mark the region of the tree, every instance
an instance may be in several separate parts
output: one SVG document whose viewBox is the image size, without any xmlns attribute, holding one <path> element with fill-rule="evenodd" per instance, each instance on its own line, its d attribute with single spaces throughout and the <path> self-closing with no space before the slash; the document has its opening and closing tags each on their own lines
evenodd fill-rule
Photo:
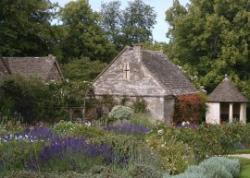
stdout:
<svg viewBox="0 0 250 178">
<path fill-rule="evenodd" d="M 23 122 L 28 123 L 33 123 L 37 121 L 55 122 L 62 118 L 66 116 L 66 115 L 62 108 L 62 104 L 61 94 L 57 88 L 55 84 L 45 84 L 36 78 L 24 78 L 20 76 L 12 76 L 0 82 L 0 110 L 1 116 L 7 117 L 10 119 L 22 119 Z M 4 119 L 2 117 L 0 119 Z"/>
<path fill-rule="evenodd" d="M 119 49 L 122 47 L 121 40 L 122 35 L 121 32 L 121 28 L 122 12 L 120 8 L 121 4 L 121 2 L 119 1 L 113 1 L 106 3 L 102 3 L 101 12 L 102 22 L 102 26 L 104 30 L 107 34 L 109 39 L 113 42 L 118 49 Z"/>
<path fill-rule="evenodd" d="M 139 43 L 152 42 L 152 29 L 156 21 L 156 15 L 152 7 L 146 4 L 141 0 L 135 0 L 130 2 L 127 8 L 123 10 L 119 9 L 121 4 L 120 1 L 113 1 L 103 4 L 101 13 L 102 19 L 102 24 L 104 29 L 107 33 L 109 37 L 118 49 L 122 48 L 127 45 L 131 45 Z"/>
<path fill-rule="evenodd" d="M 105 68 L 106 64 L 101 62 L 97 60 L 95 61 L 91 61 L 87 58 L 82 58 L 80 59 L 76 59 L 72 60 L 72 62 L 65 64 L 63 68 L 64 70 L 64 76 L 71 81 L 91 81 Z"/>
<path fill-rule="evenodd" d="M 123 44 L 130 45 L 138 43 L 147 42 L 152 40 L 152 29 L 154 25 L 156 22 L 156 15 L 152 7 L 146 4 L 141 0 L 135 0 L 131 2 L 130 1 L 128 7 L 124 10 L 123 14 L 122 25 L 123 40 Z"/>
<path fill-rule="evenodd" d="M 249 20 L 250 2 L 247 0 L 233 1 L 235 0 L 215 0 L 211 1 L 203 0 L 191 0 L 190 4 L 186 8 L 180 5 L 179 0 L 175 0 L 173 7 L 166 12 L 166 19 L 169 23 L 171 27 L 168 36 L 170 37 L 170 41 L 168 53 L 171 58 L 179 62 L 190 74 L 198 76 L 198 84 L 206 86 L 209 92 L 220 82 L 226 73 L 237 83 L 243 88 L 247 89 L 246 93 L 250 96 L 250 92 L 249 87 L 244 87 L 242 83 L 250 83 L 250 69 L 249 54 L 250 30 Z"/>
<path fill-rule="evenodd" d="M 79 0 L 75 1 L 72 1 L 65 5 L 65 6 L 61 11 L 61 18 L 63 23 L 64 33 L 64 37 L 62 41 L 62 48 L 64 60 L 67 62 L 68 59 L 73 58 L 87 57 L 93 60 L 98 60 L 109 62 L 107 61 L 111 60 L 115 52 L 114 46 L 108 41 L 103 31 L 100 26 L 100 18 L 98 14 L 91 9 L 86 0 Z"/>
<path fill-rule="evenodd" d="M 51 3 L 47 0 L 14 0 L 16 1 L 8 0 L 1 0 L 0 3 L 0 56 L 34 56 L 47 55 L 52 50 L 53 36 L 53 31 L 51 28 L 50 22 L 53 15 L 53 10 L 55 5 Z"/>
</svg>

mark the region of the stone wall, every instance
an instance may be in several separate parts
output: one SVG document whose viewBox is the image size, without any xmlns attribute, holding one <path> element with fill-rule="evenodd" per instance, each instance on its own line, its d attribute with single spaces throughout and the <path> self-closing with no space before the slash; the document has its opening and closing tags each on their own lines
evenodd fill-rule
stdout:
<svg viewBox="0 0 250 178">
<path fill-rule="evenodd" d="M 173 120 L 175 108 L 175 98 L 173 97 L 165 97 L 164 100 L 164 118 L 165 122 L 169 124 L 173 123 Z"/>
<path fill-rule="evenodd" d="M 206 123 L 213 124 L 220 124 L 220 103 L 207 103 L 206 121 Z"/>
<path fill-rule="evenodd" d="M 162 86 L 158 83 L 146 68 L 142 65 L 141 60 L 140 51 L 140 47 L 127 47 L 117 59 L 113 61 L 106 71 L 101 74 L 94 83 L 94 89 L 96 95 L 105 95 L 109 94 L 112 95 L 141 96 L 159 96 L 163 95 L 165 91 Z M 124 65 L 129 63 L 129 79 L 124 79 Z"/>
</svg>

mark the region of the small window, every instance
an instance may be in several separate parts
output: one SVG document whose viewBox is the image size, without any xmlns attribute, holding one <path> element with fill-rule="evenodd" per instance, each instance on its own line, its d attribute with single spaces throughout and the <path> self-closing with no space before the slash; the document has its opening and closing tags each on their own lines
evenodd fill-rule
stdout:
<svg viewBox="0 0 250 178">
<path fill-rule="evenodd" d="M 123 70 L 123 79 L 128 80 L 130 79 L 130 68 L 129 63 L 124 63 Z"/>
</svg>

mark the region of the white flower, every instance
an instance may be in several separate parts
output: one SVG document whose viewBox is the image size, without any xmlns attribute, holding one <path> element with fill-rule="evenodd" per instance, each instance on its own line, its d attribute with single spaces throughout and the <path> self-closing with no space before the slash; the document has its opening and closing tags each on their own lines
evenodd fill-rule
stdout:
<svg viewBox="0 0 250 178">
<path fill-rule="evenodd" d="M 160 135 L 161 135 L 165 132 L 163 131 L 165 130 L 161 129 L 156 132 Z"/>
<path fill-rule="evenodd" d="M 87 122 L 84 124 L 88 127 L 92 126 L 91 125 L 91 122 Z"/>
</svg>

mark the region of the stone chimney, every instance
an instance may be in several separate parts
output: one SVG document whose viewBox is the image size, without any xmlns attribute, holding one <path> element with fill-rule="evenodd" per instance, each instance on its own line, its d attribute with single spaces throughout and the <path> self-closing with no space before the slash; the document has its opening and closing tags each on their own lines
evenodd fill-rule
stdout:
<svg viewBox="0 0 250 178">
<path fill-rule="evenodd" d="M 138 59 L 138 62 L 141 62 L 141 50 L 143 47 L 143 45 L 141 44 L 135 44 L 137 45 L 133 45 L 133 51 L 134 49 L 136 59 Z"/>
</svg>

